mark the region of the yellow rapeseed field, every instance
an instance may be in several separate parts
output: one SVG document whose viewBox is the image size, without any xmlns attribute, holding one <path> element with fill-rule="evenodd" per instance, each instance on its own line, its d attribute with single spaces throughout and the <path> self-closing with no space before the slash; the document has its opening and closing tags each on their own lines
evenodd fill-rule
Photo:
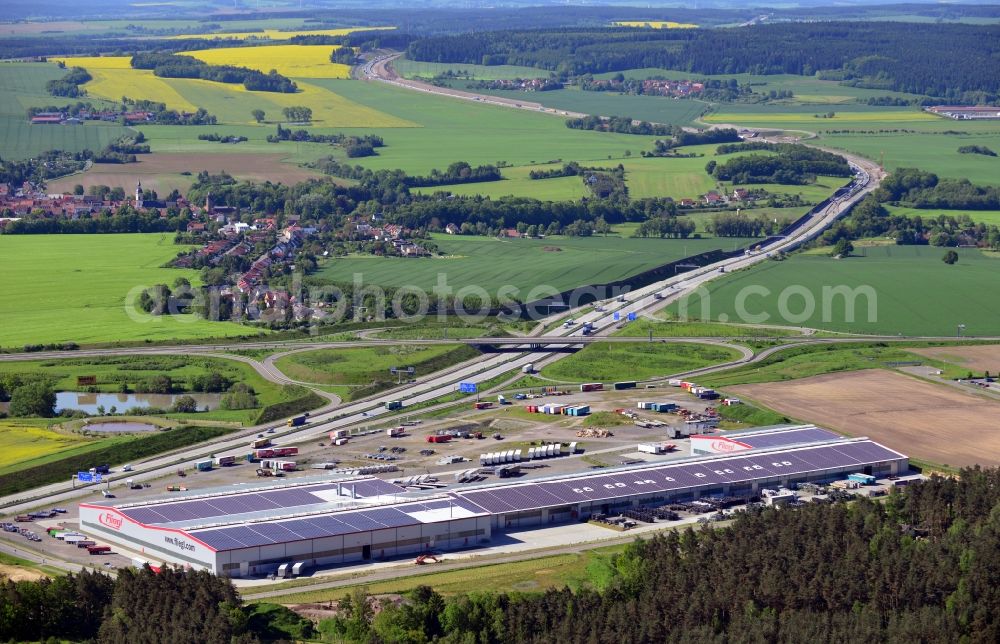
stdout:
<svg viewBox="0 0 1000 644">
<path fill-rule="evenodd" d="M 266 73 L 273 69 L 285 76 L 295 78 L 350 78 L 350 66 L 330 62 L 330 54 L 338 47 L 331 45 L 270 45 L 257 47 L 222 48 L 181 52 L 185 55 L 192 56 L 209 64 L 237 66 L 257 70 Z"/>
<path fill-rule="evenodd" d="M 49 429 L 15 421 L 0 421 L 0 439 L 4 447 L 0 455 L 0 469 L 25 461 L 52 454 L 83 443 L 88 440 L 80 436 L 60 433 Z"/>
<path fill-rule="evenodd" d="M 671 21 L 623 21 L 615 23 L 616 26 L 654 28 L 657 29 L 685 29 L 696 28 L 699 26 L 691 23 L 682 23 Z"/>
<path fill-rule="evenodd" d="M 90 96 L 118 102 L 124 96 L 134 99 L 144 99 L 165 103 L 169 109 L 192 112 L 201 107 L 217 117 L 220 123 L 253 124 L 251 109 L 263 109 L 271 120 L 279 118 L 284 107 L 303 106 L 313 109 L 313 124 L 325 127 L 415 127 L 414 123 L 349 100 L 326 88 L 296 79 L 300 91 L 290 94 L 272 92 L 248 91 L 240 84 L 227 84 L 197 79 L 177 79 L 156 77 L 151 70 L 138 70 L 130 68 L 130 57 L 82 57 L 61 59 L 69 66 L 81 66 L 89 71 L 94 78 L 83 86 Z M 253 67 L 246 59 L 234 61 L 210 61 L 219 64 L 234 64 Z M 240 48 L 231 51 L 239 53 L 274 47 Z M 325 78 L 331 78 L 338 68 L 346 67 L 325 62 L 333 71 Z M 327 61 L 331 46 L 322 46 Z M 309 49 L 309 47 L 292 47 L 292 49 Z M 204 50 L 210 52 L 231 50 Z M 315 77 L 319 72 L 310 72 Z"/>
<path fill-rule="evenodd" d="M 169 39 L 179 39 L 244 40 L 252 38 L 257 39 L 284 40 L 296 36 L 336 36 L 345 35 L 353 32 L 380 29 L 392 29 L 396 27 L 364 27 L 362 28 L 351 28 L 283 31 L 272 29 L 266 29 L 256 32 L 221 33 L 205 34 L 189 34 L 173 36 Z"/>
</svg>

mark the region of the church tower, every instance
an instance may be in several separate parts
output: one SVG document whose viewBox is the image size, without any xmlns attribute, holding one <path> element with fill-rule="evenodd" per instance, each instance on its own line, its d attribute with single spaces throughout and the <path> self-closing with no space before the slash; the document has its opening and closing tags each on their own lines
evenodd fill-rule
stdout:
<svg viewBox="0 0 1000 644">
<path fill-rule="evenodd" d="M 142 208 L 143 204 L 143 192 L 141 184 L 141 180 L 137 181 L 135 196 L 135 208 L 138 209 Z"/>
</svg>

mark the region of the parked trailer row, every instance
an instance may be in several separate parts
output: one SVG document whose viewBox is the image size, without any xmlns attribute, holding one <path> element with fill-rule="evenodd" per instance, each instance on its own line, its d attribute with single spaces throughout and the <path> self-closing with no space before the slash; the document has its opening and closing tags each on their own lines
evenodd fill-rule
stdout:
<svg viewBox="0 0 1000 644">
<path fill-rule="evenodd" d="M 551 403 L 540 406 L 530 405 L 525 407 L 526 411 L 530 413 L 539 413 L 552 415 L 585 416 L 591 414 L 591 409 L 589 405 L 565 405 Z"/>
<path fill-rule="evenodd" d="M 556 457 L 562 456 L 562 444 L 549 444 L 536 447 L 529 448 L 527 456 L 528 460 L 532 460 Z"/>
<path fill-rule="evenodd" d="M 498 452 L 486 453 L 480 455 L 480 464 L 484 466 L 520 462 L 522 457 L 521 449 L 516 450 L 507 450 Z"/>
</svg>

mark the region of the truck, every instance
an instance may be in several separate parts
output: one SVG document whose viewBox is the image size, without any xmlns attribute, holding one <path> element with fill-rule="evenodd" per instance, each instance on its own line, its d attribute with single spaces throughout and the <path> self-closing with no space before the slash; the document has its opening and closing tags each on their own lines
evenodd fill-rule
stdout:
<svg viewBox="0 0 1000 644">
<path fill-rule="evenodd" d="M 273 456 L 278 457 L 297 455 L 299 451 L 297 447 L 276 447 L 272 449 L 273 453 Z"/>
<path fill-rule="evenodd" d="M 585 336 L 589 336 L 594 330 L 592 322 L 587 322 L 583 324 L 581 333 Z"/>
<path fill-rule="evenodd" d="M 624 381 L 620 382 L 616 382 L 613 386 L 614 390 L 619 390 L 634 389 L 637 385 L 637 381 Z"/>
<path fill-rule="evenodd" d="M 254 449 L 252 453 L 252 458 L 248 460 L 258 460 L 264 458 L 270 458 L 274 456 L 274 450 L 270 448 L 262 448 L 260 449 Z"/>
<path fill-rule="evenodd" d="M 341 446 L 347 444 L 349 441 L 349 439 L 345 437 L 341 438 L 339 438 L 334 441 L 335 446 Z"/>
<path fill-rule="evenodd" d="M 250 445 L 251 449 L 258 449 L 263 448 L 269 446 L 271 442 L 269 438 L 260 438 L 253 441 Z"/>
<path fill-rule="evenodd" d="M 397 427 L 395 428 L 390 428 L 386 430 L 386 435 L 393 438 L 400 437 L 405 433 L 405 428 L 401 427 Z"/>
<path fill-rule="evenodd" d="M 99 465 L 94 468 L 95 473 L 102 474 L 110 474 L 110 469 L 109 465 L 105 464 L 103 465 Z"/>
<path fill-rule="evenodd" d="M 489 409 L 493 407 L 493 403 L 486 401 L 482 401 L 473 403 L 473 409 L 480 410 L 485 409 Z"/>
<path fill-rule="evenodd" d="M 500 394 L 499 396 L 498 394 L 497 400 L 499 405 L 504 405 L 511 404 L 507 400 L 504 395 Z"/>
<path fill-rule="evenodd" d="M 111 547 L 104 545 L 96 545 L 92 546 L 87 546 L 88 554 L 93 555 L 105 554 L 111 552 Z"/>
<path fill-rule="evenodd" d="M 385 409 L 391 411 L 401 409 L 404 407 L 403 402 L 398 400 L 393 401 L 388 401 L 384 403 Z"/>
<path fill-rule="evenodd" d="M 428 443 L 445 443 L 450 442 L 452 437 L 448 435 L 430 435 L 425 438 Z"/>
<path fill-rule="evenodd" d="M 213 461 L 210 459 L 196 462 L 195 465 L 197 471 L 211 471 L 213 467 Z"/>
<path fill-rule="evenodd" d="M 522 367 L 522 373 L 526 374 L 530 374 L 534 373 L 534 364 L 532 363 L 528 363 Z"/>
<path fill-rule="evenodd" d="M 586 383 L 580 385 L 580 391 L 584 392 L 603 391 L 603 383 Z"/>
<path fill-rule="evenodd" d="M 330 432 L 329 436 L 331 440 L 336 440 L 342 438 L 349 437 L 349 429 L 338 429 Z"/>
<path fill-rule="evenodd" d="M 215 458 L 215 465 L 222 467 L 234 465 L 236 461 L 236 456 L 221 456 Z"/>
<path fill-rule="evenodd" d="M 309 414 L 302 414 L 291 418 L 287 422 L 287 427 L 296 427 L 304 425 L 306 422 Z"/>
</svg>

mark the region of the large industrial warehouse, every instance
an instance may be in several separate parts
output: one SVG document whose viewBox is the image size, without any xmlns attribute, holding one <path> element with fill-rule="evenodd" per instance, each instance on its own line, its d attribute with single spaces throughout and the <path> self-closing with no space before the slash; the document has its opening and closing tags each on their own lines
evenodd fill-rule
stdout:
<svg viewBox="0 0 1000 644">
<path fill-rule="evenodd" d="M 713 454 L 665 462 L 504 483 L 477 485 L 449 491 L 414 492 L 373 477 L 339 481 L 304 481 L 234 491 L 232 487 L 212 492 L 130 504 L 90 503 L 80 505 L 81 529 L 95 537 L 120 544 L 152 561 L 179 564 L 236 577 L 269 574 L 283 565 L 324 566 L 413 554 L 431 549 L 444 550 L 479 546 L 505 530 L 581 521 L 596 513 L 608 514 L 645 504 L 660 504 L 703 497 L 752 495 L 765 488 L 832 480 L 857 472 L 883 477 L 907 472 L 908 457 L 865 438 L 846 439 L 817 428 L 801 427 L 741 434 L 739 454 Z"/>
</svg>

